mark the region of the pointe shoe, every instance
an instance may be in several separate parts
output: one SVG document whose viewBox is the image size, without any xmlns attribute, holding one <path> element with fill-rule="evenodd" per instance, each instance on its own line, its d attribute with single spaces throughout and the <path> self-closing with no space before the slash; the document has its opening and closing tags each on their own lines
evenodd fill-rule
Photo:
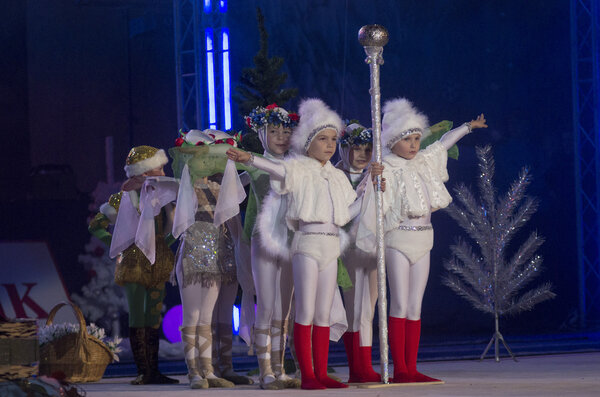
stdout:
<svg viewBox="0 0 600 397">
<path fill-rule="evenodd" d="M 234 383 L 225 379 L 217 377 L 213 374 L 206 377 L 210 389 L 211 388 L 232 388 L 235 386 Z"/>
<path fill-rule="evenodd" d="M 208 381 L 204 378 L 198 375 L 191 375 L 193 376 L 188 375 L 190 388 L 193 389 L 207 389 L 209 386 Z"/>
<path fill-rule="evenodd" d="M 284 373 L 277 377 L 278 380 L 284 383 L 285 388 L 292 388 L 296 389 L 301 388 L 301 380 L 296 378 L 293 378 Z"/>
<path fill-rule="evenodd" d="M 261 380 L 260 378 L 260 382 L 259 387 L 264 390 L 281 390 L 285 388 L 285 386 L 284 382 L 283 382 L 278 379 L 274 377 L 274 375 L 269 374 L 265 376 Z"/>
<path fill-rule="evenodd" d="M 253 380 L 251 378 L 241 375 L 240 375 L 231 369 L 229 369 L 226 371 L 221 373 L 222 378 L 227 380 L 235 384 L 236 385 L 248 385 L 253 384 Z"/>
</svg>

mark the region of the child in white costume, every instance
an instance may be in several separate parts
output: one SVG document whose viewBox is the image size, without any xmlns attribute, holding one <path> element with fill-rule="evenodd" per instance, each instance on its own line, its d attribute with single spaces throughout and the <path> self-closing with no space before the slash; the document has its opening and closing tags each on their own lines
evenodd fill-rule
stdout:
<svg viewBox="0 0 600 397">
<path fill-rule="evenodd" d="M 260 378 L 260 387 L 264 389 L 281 389 L 287 387 L 300 387 L 300 381 L 286 375 L 284 369 L 284 361 L 287 330 L 293 292 L 292 268 L 289 256 L 276 254 L 271 249 L 273 237 L 287 239 L 287 233 L 282 236 L 273 236 L 269 233 L 259 233 L 259 222 L 255 222 L 255 215 L 260 211 L 270 189 L 270 175 L 266 172 L 254 168 L 240 176 L 243 184 L 249 182 L 251 186 L 244 227 L 245 236 L 250 239 L 251 249 L 251 264 L 257 303 L 254 330 L 254 343 L 259 364 Z M 247 124 L 256 131 L 264 149 L 264 158 L 278 163 L 282 161 L 289 148 L 292 129 L 298 122 L 298 115 L 273 104 L 266 107 L 257 107 L 246 118 Z M 279 204 L 285 206 L 286 196 L 281 196 Z"/>
<path fill-rule="evenodd" d="M 430 220 L 431 212 L 448 206 L 452 199 L 443 183 L 448 180 L 447 165 L 447 150 L 465 135 L 477 128 L 488 128 L 483 113 L 476 119 L 444 134 L 440 140 L 419 152 L 420 141 L 428 123 L 427 117 L 416 110 L 408 100 L 402 98 L 389 101 L 385 104 L 382 122 L 382 146 L 390 152 L 382 159 L 385 169 L 383 176 L 386 180 L 387 189 L 383 194 L 384 219 L 387 271 L 390 288 L 389 340 L 394 366 L 394 383 L 402 383 L 439 381 L 417 372 L 416 366 L 421 324 L 420 318 L 422 301 L 429 273 L 430 261 L 429 253 L 433 245 L 433 231 Z"/>
<path fill-rule="evenodd" d="M 343 336 L 344 344 L 348 359 L 349 369 L 349 383 L 380 382 L 382 377 L 373 370 L 371 353 L 372 347 L 372 325 L 375 305 L 378 293 L 377 288 L 377 270 L 375 258 L 351 244 L 342 257 L 342 261 L 349 274 L 352 286 L 343 289 L 344 301 L 348 323 L 348 329 Z M 367 169 L 372 157 L 372 131 L 356 123 L 351 123 L 346 128 L 338 146 L 338 151 L 341 158 L 336 167 L 344 172 L 355 190 L 357 189 L 368 173 Z"/>
<path fill-rule="evenodd" d="M 343 128 L 341 118 L 318 99 L 308 99 L 300 105 L 300 122 L 292 135 L 291 150 L 296 156 L 278 164 L 231 148 L 227 154 L 234 161 L 249 163 L 271 174 L 271 187 L 276 193 L 289 195 L 285 217 L 288 227 L 295 231 L 292 247 L 292 263 L 295 292 L 295 309 L 294 340 L 302 377 L 302 389 L 344 388 L 348 386 L 327 377 L 327 363 L 329 340 L 330 311 L 336 287 L 337 271 L 337 258 L 340 254 L 339 228 L 349 222 L 360 210 L 360 202 L 343 172 L 335 168 L 329 161 L 335 152 L 337 140 Z"/>
</svg>

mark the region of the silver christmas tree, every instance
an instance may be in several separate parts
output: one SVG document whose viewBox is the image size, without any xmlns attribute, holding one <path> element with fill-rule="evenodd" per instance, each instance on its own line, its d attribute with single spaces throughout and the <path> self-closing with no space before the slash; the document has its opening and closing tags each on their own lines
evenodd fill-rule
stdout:
<svg viewBox="0 0 600 397">
<path fill-rule="evenodd" d="M 120 326 L 119 321 L 122 314 L 128 311 L 127 302 L 123 288 L 114 283 L 115 261 L 109 257 L 108 248 L 93 236 L 85 247 L 86 253 L 79 255 L 79 261 L 89 273 L 89 283 L 81 287 L 81 294 L 73 293 L 71 298 L 80 308 L 87 321 L 96 323 L 114 337 L 120 336 Z"/>
<path fill-rule="evenodd" d="M 545 240 L 533 231 L 511 257 L 505 250 L 517 231 L 526 223 L 537 209 L 538 201 L 526 196 L 525 191 L 531 180 L 529 169 L 525 166 L 504 197 L 497 199 L 493 181 L 495 165 L 490 146 L 476 148 L 479 161 L 479 176 L 478 185 L 481 197 L 479 202 L 465 185 L 461 184 L 454 189 L 457 202 L 448 207 L 447 211 L 479 246 L 479 252 L 461 238 L 451 247 L 452 257 L 443 264 L 449 272 L 444 279 L 444 283 L 478 309 L 495 317 L 495 332 L 480 358 L 483 359 L 493 343 L 495 344 L 495 360 L 499 362 L 499 341 L 503 344 L 513 359 L 517 360 L 499 331 L 499 317 L 532 309 L 536 304 L 554 297 L 550 283 L 545 283 L 538 287 L 521 294 L 520 290 L 541 272 L 542 257 L 535 252 Z"/>
</svg>

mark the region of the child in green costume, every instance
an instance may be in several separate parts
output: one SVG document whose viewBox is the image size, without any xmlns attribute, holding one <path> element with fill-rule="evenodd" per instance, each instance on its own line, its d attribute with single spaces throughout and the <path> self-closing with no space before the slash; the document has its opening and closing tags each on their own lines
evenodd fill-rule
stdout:
<svg viewBox="0 0 600 397">
<path fill-rule="evenodd" d="M 166 384 L 179 383 L 176 379 L 169 378 L 161 374 L 158 369 L 159 329 L 161 321 L 162 302 L 164 298 L 165 284 L 173 268 L 174 257 L 168 245 L 174 241 L 169 232 L 171 223 L 171 211 L 169 206 L 165 206 L 155 218 L 156 239 L 155 244 L 156 263 L 152 264 L 135 244 L 131 244 L 118 255 L 114 281 L 125 288 L 129 307 L 129 337 L 138 375 L 131 384 Z M 112 195 L 108 202 L 102 205 L 99 212 L 89 224 L 89 231 L 110 247 L 113 235 L 108 231 L 108 226 L 115 223 L 123 198 L 139 212 L 140 189 L 148 176 L 165 176 L 163 167 L 169 162 L 164 151 L 150 146 L 139 146 L 131 149 L 126 160 L 125 170 L 128 178 L 124 183 L 120 192 Z"/>
</svg>

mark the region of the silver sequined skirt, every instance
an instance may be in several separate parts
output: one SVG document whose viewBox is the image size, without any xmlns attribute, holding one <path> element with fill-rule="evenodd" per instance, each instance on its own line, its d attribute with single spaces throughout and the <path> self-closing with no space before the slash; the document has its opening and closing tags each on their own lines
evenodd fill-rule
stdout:
<svg viewBox="0 0 600 397">
<path fill-rule="evenodd" d="M 191 284 L 202 283 L 208 286 L 217 281 L 229 283 L 236 279 L 236 272 L 234 254 L 234 244 L 228 229 L 224 224 L 218 227 L 209 222 L 197 221 L 184 233 L 177 259 L 177 265 L 183 276 L 183 288 Z"/>
</svg>

